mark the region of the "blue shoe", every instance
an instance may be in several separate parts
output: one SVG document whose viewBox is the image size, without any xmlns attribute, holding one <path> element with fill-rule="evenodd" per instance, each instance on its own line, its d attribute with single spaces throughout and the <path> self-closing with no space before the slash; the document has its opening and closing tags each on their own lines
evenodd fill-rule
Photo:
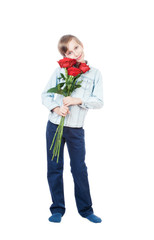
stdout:
<svg viewBox="0 0 154 240">
<path fill-rule="evenodd" d="M 89 221 L 96 223 L 98 223 L 102 222 L 101 218 L 100 218 L 93 214 L 90 215 L 86 217 Z"/>
<path fill-rule="evenodd" d="M 52 214 L 52 215 L 48 220 L 51 222 L 59 222 L 57 223 L 61 222 L 61 220 L 62 214 L 60 213 L 56 213 Z"/>
</svg>

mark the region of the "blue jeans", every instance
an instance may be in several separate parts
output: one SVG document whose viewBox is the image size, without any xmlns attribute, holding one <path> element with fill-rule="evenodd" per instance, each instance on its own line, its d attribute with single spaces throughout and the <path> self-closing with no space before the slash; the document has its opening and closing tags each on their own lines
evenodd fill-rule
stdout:
<svg viewBox="0 0 154 240">
<path fill-rule="evenodd" d="M 63 131 L 62 139 L 58 164 L 56 161 L 57 157 L 53 158 L 52 162 L 52 155 L 53 147 L 49 150 L 55 133 L 58 125 L 53 123 L 48 120 L 46 130 L 46 136 L 47 158 L 47 177 L 50 191 L 53 203 L 51 204 L 50 209 L 51 213 L 61 213 L 63 217 L 65 210 L 64 191 L 63 186 L 63 179 L 64 149 L 65 142 L 66 142 L 70 159 L 71 172 L 73 177 L 75 190 L 75 198 L 78 211 L 81 216 L 85 217 L 93 213 L 92 204 L 89 187 L 88 178 L 87 167 L 85 163 L 85 157 L 86 149 L 85 151 L 84 130 L 83 128 L 76 128 L 68 127 L 64 126 Z"/>
</svg>

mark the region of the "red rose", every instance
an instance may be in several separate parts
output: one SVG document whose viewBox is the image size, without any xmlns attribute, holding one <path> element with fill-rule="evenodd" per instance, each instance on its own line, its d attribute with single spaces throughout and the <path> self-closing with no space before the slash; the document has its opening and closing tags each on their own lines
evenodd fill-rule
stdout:
<svg viewBox="0 0 154 240">
<path fill-rule="evenodd" d="M 67 58 L 66 57 L 56 62 L 60 63 L 59 64 L 61 68 L 65 68 L 72 67 L 76 62 L 76 60 L 75 59 Z"/>
<path fill-rule="evenodd" d="M 84 74 L 86 72 L 91 69 L 89 67 L 86 63 L 80 63 L 79 68 Z"/>
<path fill-rule="evenodd" d="M 71 67 L 67 69 L 68 71 L 68 75 L 77 76 L 80 72 L 81 74 L 81 70 L 77 68 L 73 67 Z"/>
</svg>

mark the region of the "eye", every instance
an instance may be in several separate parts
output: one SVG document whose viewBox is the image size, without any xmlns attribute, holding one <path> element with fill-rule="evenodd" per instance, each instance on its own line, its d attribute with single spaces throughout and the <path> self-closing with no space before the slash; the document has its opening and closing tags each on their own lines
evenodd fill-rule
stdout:
<svg viewBox="0 0 154 240">
<path fill-rule="evenodd" d="M 77 46 L 74 48 L 77 49 L 79 47 Z M 70 55 L 72 53 L 70 52 L 67 54 Z"/>
</svg>

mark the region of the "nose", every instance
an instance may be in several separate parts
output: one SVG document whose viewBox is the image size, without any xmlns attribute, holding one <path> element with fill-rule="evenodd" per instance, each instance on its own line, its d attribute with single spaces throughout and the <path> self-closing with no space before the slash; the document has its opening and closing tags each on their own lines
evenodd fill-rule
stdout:
<svg viewBox="0 0 154 240">
<path fill-rule="evenodd" d="M 76 51 L 74 54 L 77 58 L 78 54 Z"/>
</svg>

